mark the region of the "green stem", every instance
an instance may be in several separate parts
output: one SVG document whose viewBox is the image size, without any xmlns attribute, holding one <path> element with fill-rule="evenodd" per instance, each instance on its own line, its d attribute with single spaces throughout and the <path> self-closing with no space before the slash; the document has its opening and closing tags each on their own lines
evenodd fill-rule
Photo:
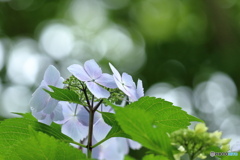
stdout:
<svg viewBox="0 0 240 160">
<path fill-rule="evenodd" d="M 101 144 L 107 140 L 109 139 L 107 138 L 105 138 L 103 139 L 91 147 L 94 148 Z"/>
<path fill-rule="evenodd" d="M 72 143 L 82 147 L 87 148 L 87 146 L 77 142 L 73 141 L 69 142 Z"/>
</svg>

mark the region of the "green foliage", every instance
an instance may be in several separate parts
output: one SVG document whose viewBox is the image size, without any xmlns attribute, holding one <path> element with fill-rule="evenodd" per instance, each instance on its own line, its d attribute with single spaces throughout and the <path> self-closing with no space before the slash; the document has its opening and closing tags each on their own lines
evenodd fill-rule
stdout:
<svg viewBox="0 0 240 160">
<path fill-rule="evenodd" d="M 161 155 L 168 157 L 169 159 L 173 159 L 172 149 L 169 137 L 166 132 L 172 133 L 170 132 L 183 128 L 187 128 L 191 121 L 203 121 L 199 119 L 188 114 L 179 107 L 173 106 L 172 103 L 166 101 L 162 99 L 151 97 L 144 97 L 136 102 L 132 103 L 124 108 L 116 106 L 105 101 L 107 104 L 112 106 L 115 110 L 116 114 L 102 112 L 102 115 L 105 122 L 113 127 L 113 128 L 108 135 L 118 136 L 122 136 L 129 135 L 133 140 L 137 141 L 147 148 Z"/>
<path fill-rule="evenodd" d="M 152 154 L 144 156 L 142 160 L 170 160 L 166 157 L 162 156 L 157 155 L 159 156 L 156 156 Z"/>
<path fill-rule="evenodd" d="M 79 98 L 79 97 L 75 92 L 68 89 L 63 89 L 52 86 L 48 86 L 54 91 L 52 92 L 45 89 L 44 90 L 48 93 L 49 93 L 51 97 L 57 100 L 62 101 L 67 101 L 71 103 L 74 103 L 81 104 Z"/>
<path fill-rule="evenodd" d="M 30 132 L 33 132 L 27 138 L 23 140 L 17 141 L 12 146 L 8 148 L 7 154 L 5 155 L 5 159 L 9 159 L 20 160 L 22 159 L 27 160 L 33 160 L 31 159 L 38 160 L 54 160 L 58 159 L 65 160 L 71 159 L 72 160 L 83 160 L 87 159 L 85 153 L 84 155 L 81 151 L 74 148 L 68 144 L 60 141 L 41 132 L 37 132 L 35 131 L 31 128 L 29 128 Z"/>
<path fill-rule="evenodd" d="M 127 155 L 124 157 L 124 160 L 136 160 L 132 157 Z"/>
<path fill-rule="evenodd" d="M 173 106 L 173 104 L 172 103 L 159 98 L 151 97 L 143 97 L 136 102 L 135 102 L 127 106 L 129 108 L 141 109 L 145 112 L 150 114 L 153 118 L 154 124 L 155 125 L 163 130 L 167 132 L 171 132 L 182 128 L 187 128 L 187 126 L 189 126 L 191 121 L 196 121 L 203 122 L 203 121 L 193 116 L 189 115 L 179 107 Z"/>
<path fill-rule="evenodd" d="M 12 155 L 7 155 L 12 151 L 19 150 L 20 153 L 21 148 L 26 150 L 28 148 L 23 148 L 28 146 L 31 147 L 28 143 L 36 143 L 37 141 L 41 142 L 42 136 L 40 133 L 40 137 L 36 136 L 40 132 L 46 133 L 43 137 L 49 136 L 48 137 L 60 142 L 60 141 L 64 142 L 68 145 L 70 143 L 75 143 L 72 139 L 61 133 L 60 127 L 56 124 L 52 125 L 53 126 L 48 126 L 42 123 L 37 122 L 37 120 L 33 117 L 32 117 L 30 113 L 28 113 L 23 115 L 23 118 L 14 118 L 5 120 L 0 123 L 0 155 L 8 156 Z M 48 146 L 54 145 L 52 147 L 60 145 L 61 144 L 51 144 L 49 139 L 49 142 Z M 35 135 L 32 130 L 35 130 L 33 131 L 38 133 Z M 14 154 L 12 156 L 15 156 L 19 156 Z"/>
<path fill-rule="evenodd" d="M 173 159 L 171 148 L 170 140 L 166 133 L 160 128 L 154 126 L 153 123 L 153 117 L 148 113 L 140 109 L 132 108 L 122 108 L 118 107 L 120 108 L 115 108 L 116 110 L 116 119 L 125 133 L 129 134 L 132 138 L 133 140 L 137 141 L 147 148 L 151 149 L 152 150 L 159 154 L 161 154 L 167 156 L 171 159 Z"/>
</svg>

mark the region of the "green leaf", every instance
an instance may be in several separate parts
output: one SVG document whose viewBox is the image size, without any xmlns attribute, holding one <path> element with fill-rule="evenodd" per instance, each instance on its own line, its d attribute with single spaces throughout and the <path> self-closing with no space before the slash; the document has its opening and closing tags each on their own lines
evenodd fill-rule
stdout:
<svg viewBox="0 0 240 160">
<path fill-rule="evenodd" d="M 128 155 L 127 154 L 124 158 L 124 160 L 136 160 L 136 159 Z"/>
<path fill-rule="evenodd" d="M 174 106 L 172 103 L 159 98 L 151 97 L 142 97 L 137 101 L 125 107 L 139 109 L 141 109 L 145 112 L 150 114 L 153 118 L 154 120 L 154 124 L 167 132 L 171 132 L 182 128 L 187 128 L 187 126 L 189 126 L 191 121 L 196 121 L 203 122 L 203 121 L 193 116 L 189 115 L 179 107 Z"/>
<path fill-rule="evenodd" d="M 137 141 L 147 148 L 148 148 L 154 151 L 159 154 L 165 155 L 171 159 L 173 159 L 171 148 L 170 140 L 166 133 L 160 128 L 154 125 L 154 117 L 150 114 L 142 109 L 135 108 L 131 107 L 124 108 L 120 107 L 116 107 L 118 108 L 115 108 L 116 114 L 116 119 L 123 130 L 123 131 L 131 136 L 133 140 Z"/>
<path fill-rule="evenodd" d="M 23 160 L 33 160 L 31 159 L 38 160 L 57 160 L 55 159 L 67 160 L 71 159 L 72 160 L 87 160 L 86 155 L 84 154 L 79 150 L 74 148 L 68 144 L 64 143 L 60 141 L 41 132 L 36 132 L 32 129 L 32 134 L 25 139 L 24 140 L 15 142 L 14 145 L 10 146 L 8 149 L 7 153 L 4 154 L 5 159 Z"/>
<path fill-rule="evenodd" d="M 62 101 L 66 101 L 74 103 L 81 104 L 79 98 L 79 96 L 73 91 L 67 89 L 63 89 L 52 86 L 49 85 L 49 87 L 54 91 L 52 92 L 48 90 L 44 89 L 47 93 L 49 93 L 51 97 L 57 100 Z"/>
<path fill-rule="evenodd" d="M 42 123 L 37 122 L 37 120 L 33 117 L 32 117 L 30 113 L 26 113 L 23 118 L 17 118 L 7 119 L 1 122 L 0 125 L 0 155 L 4 153 L 10 147 L 19 141 L 23 141 L 31 136 L 31 134 L 29 131 L 29 127 L 31 127 L 36 131 L 40 131 L 45 133 L 61 141 L 68 143 L 74 143 L 74 141 L 69 137 L 61 133 L 60 127 L 56 125 L 52 125 L 56 127 L 53 127 L 49 126 Z"/>
<path fill-rule="evenodd" d="M 166 157 L 157 155 L 158 156 L 156 156 L 152 154 L 144 156 L 142 160 L 170 160 Z"/>
</svg>

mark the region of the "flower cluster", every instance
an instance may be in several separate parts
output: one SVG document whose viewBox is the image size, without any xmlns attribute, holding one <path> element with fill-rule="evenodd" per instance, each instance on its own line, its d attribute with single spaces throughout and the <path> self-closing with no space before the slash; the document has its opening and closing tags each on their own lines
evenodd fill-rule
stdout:
<svg viewBox="0 0 240 160">
<path fill-rule="evenodd" d="M 176 159 L 180 159 L 180 157 L 186 153 L 189 155 L 190 159 L 194 159 L 197 157 L 202 159 L 206 159 L 206 155 L 210 153 L 212 148 L 217 147 L 223 152 L 225 152 L 229 151 L 229 145 L 230 139 L 221 139 L 222 133 L 223 132 L 217 131 L 216 131 L 212 133 L 206 132 L 208 129 L 204 123 L 199 123 L 195 126 L 195 130 L 188 129 L 184 129 L 178 130 L 174 132 L 170 135 L 172 142 L 173 145 L 177 147 L 180 152 L 174 155 Z"/>
<path fill-rule="evenodd" d="M 136 101 L 141 97 L 144 96 L 142 81 L 138 79 L 137 86 L 134 82 L 131 76 L 126 73 L 120 74 L 112 64 L 109 64 L 113 74 L 102 73 L 102 71 L 98 64 L 93 60 L 87 60 L 83 66 L 76 64 L 74 64 L 68 67 L 68 71 L 73 75 L 75 81 L 67 79 L 64 84 L 64 80 L 60 75 L 59 71 L 53 66 L 49 66 L 45 72 L 43 81 L 33 94 L 33 95 L 30 101 L 30 105 L 33 116 L 37 118 L 38 121 L 49 125 L 53 122 L 60 124 L 62 133 L 70 137 L 76 142 L 92 146 L 106 137 L 111 128 L 112 127 L 105 123 L 102 116 L 98 111 L 114 113 L 113 109 L 109 106 L 106 106 L 102 103 L 104 99 L 109 99 L 114 97 L 114 93 L 121 91 L 123 95 L 125 95 L 130 103 Z M 133 149 L 138 149 L 142 146 L 140 144 L 129 139 L 116 137 L 108 140 L 93 149 L 92 154 L 93 158 L 112 160 L 110 159 L 121 160 L 128 153 L 129 147 Z M 44 90 L 52 91 L 49 85 L 61 88 L 67 88 L 76 92 L 79 96 L 79 104 L 71 103 L 54 99 Z M 83 152 L 87 153 L 87 148 L 82 148 Z M 91 137 L 89 134 L 92 126 Z M 94 122 L 90 123 L 91 116 L 93 121 Z M 89 141 L 89 135 L 91 139 Z"/>
</svg>

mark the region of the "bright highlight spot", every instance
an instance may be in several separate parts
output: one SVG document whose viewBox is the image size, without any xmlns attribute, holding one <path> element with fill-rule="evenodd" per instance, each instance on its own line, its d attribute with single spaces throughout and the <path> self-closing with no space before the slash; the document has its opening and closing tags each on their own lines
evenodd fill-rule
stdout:
<svg viewBox="0 0 240 160">
<path fill-rule="evenodd" d="M 72 32 L 69 27 L 62 24 L 52 24 L 48 26 L 47 26 L 43 31 L 40 38 L 40 42 L 45 51 L 52 57 L 56 60 L 59 60 L 63 58 L 68 56 L 72 50 L 72 49 L 74 45 L 74 37 Z"/>
</svg>

